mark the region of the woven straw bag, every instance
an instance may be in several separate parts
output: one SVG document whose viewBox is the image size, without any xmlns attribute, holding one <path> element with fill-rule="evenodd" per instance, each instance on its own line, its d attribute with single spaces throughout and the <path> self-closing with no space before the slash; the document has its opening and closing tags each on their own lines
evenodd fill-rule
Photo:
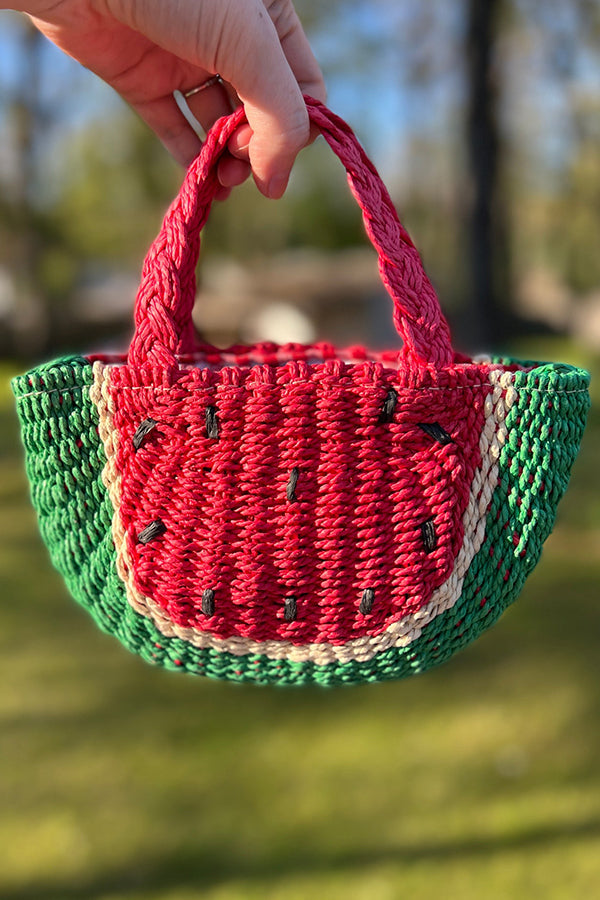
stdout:
<svg viewBox="0 0 600 900">
<path fill-rule="evenodd" d="M 135 333 L 127 357 L 69 357 L 41 366 L 14 381 L 32 495 L 43 539 L 76 600 L 89 610 L 100 627 L 152 663 L 212 677 L 277 684 L 338 684 L 399 678 L 439 664 L 490 626 L 517 596 L 550 531 L 580 443 L 589 402 L 587 373 L 571 366 L 500 359 L 474 361 L 452 352 L 448 327 L 414 245 L 399 222 L 388 193 L 348 126 L 319 103 L 308 99 L 310 117 L 344 165 L 393 304 L 394 323 L 405 344 L 401 351 L 371 352 L 359 346 L 339 350 L 329 344 L 235 346 L 222 351 L 197 339 L 191 323 L 200 235 L 217 188 L 216 163 L 243 116 L 242 109 L 215 124 L 183 184 L 146 259 L 135 307 Z"/>
</svg>

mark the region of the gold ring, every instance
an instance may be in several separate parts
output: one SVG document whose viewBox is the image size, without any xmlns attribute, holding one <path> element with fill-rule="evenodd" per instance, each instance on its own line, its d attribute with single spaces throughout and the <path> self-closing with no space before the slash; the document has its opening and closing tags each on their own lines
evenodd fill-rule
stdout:
<svg viewBox="0 0 600 900">
<path fill-rule="evenodd" d="M 198 86 L 182 93 L 186 99 L 207 89 L 213 86 L 223 84 L 223 79 L 219 74 L 215 74 Z"/>
</svg>

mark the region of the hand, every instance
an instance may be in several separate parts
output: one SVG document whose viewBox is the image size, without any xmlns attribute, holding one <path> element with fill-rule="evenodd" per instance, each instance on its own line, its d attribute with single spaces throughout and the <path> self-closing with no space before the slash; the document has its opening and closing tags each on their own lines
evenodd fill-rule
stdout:
<svg viewBox="0 0 600 900">
<path fill-rule="evenodd" d="M 225 84 L 216 84 L 189 98 L 190 109 L 205 129 L 241 102 L 244 106 L 249 124 L 238 129 L 228 144 L 229 153 L 221 159 L 218 172 L 223 194 L 246 178 L 251 168 L 256 184 L 264 195 L 275 198 L 283 195 L 296 154 L 310 141 L 310 127 L 302 92 L 325 101 L 324 82 L 291 0 L 57 0 L 22 0 L 22 5 L 5 4 L 26 12 L 38 28 L 57 46 L 108 82 L 148 123 L 176 159 L 187 166 L 200 150 L 201 143 L 172 98 L 174 89 L 185 93 L 219 72 Z"/>
</svg>

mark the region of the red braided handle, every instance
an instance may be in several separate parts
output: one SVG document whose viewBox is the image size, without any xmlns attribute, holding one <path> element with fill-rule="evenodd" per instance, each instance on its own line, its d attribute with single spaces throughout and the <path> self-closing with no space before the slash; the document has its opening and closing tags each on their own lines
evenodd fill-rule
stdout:
<svg viewBox="0 0 600 900">
<path fill-rule="evenodd" d="M 177 366 L 177 354 L 191 352 L 196 345 L 192 321 L 192 312 L 195 296 L 195 269 L 200 247 L 200 233 L 207 219 L 218 185 L 216 164 L 234 130 L 246 119 L 241 107 L 230 116 L 220 119 L 210 131 L 199 155 L 189 169 L 178 196 L 166 214 L 162 227 L 145 260 L 135 306 L 135 331 L 128 357 L 129 363 L 136 366 L 147 363 L 163 367 Z M 306 102 L 310 118 L 346 168 L 350 188 L 362 211 L 366 231 L 378 255 L 380 277 L 394 303 L 394 323 L 405 344 L 403 352 L 408 364 L 415 367 L 433 365 L 436 369 L 449 365 L 453 358 L 449 331 L 434 290 L 424 271 L 418 252 L 400 222 L 385 186 L 348 125 L 319 102 L 307 97 Z"/>
</svg>

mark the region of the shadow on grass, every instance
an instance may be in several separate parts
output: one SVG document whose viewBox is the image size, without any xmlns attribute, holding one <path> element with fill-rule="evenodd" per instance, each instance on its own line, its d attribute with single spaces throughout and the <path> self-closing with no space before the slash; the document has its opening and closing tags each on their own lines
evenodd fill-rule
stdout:
<svg viewBox="0 0 600 900">
<path fill-rule="evenodd" d="M 524 595 L 491 630 L 445 665 L 411 680 L 328 690 L 315 686 L 300 688 L 259 687 L 206 680 L 154 668 L 125 651 L 114 638 L 101 634 L 83 612 L 66 596 L 57 580 L 55 596 L 46 603 L 34 602 L 36 630 L 33 634 L 26 625 L 27 612 L 20 606 L 4 612 L 6 653 L 11 654 L 10 639 L 14 632 L 20 635 L 19 653 L 35 655 L 41 640 L 44 648 L 37 671 L 48 691 L 71 679 L 88 708 L 55 709 L 47 717 L 41 710 L 3 718 L 3 731 L 27 733 L 33 739 L 51 728 L 58 735 L 72 733 L 105 742 L 142 728 L 149 739 L 154 732 L 177 732 L 185 742 L 198 740 L 217 730 L 223 740 L 234 740 L 242 731 L 247 739 L 258 740 L 271 723 L 315 730 L 351 716 L 389 716 L 390 710 L 425 711 L 480 694 L 473 686 L 484 684 L 492 697 L 508 696 L 507 678 L 526 671 L 531 680 L 524 688 L 533 696 L 547 681 L 569 681 L 576 685 L 584 717 L 580 721 L 588 746 L 600 749 L 600 682 L 598 678 L 598 636 L 600 632 L 600 604 L 598 600 L 598 566 L 591 562 L 574 569 L 559 560 L 548 559 L 540 572 L 533 575 Z"/>
<path fill-rule="evenodd" d="M 139 896 L 158 895 L 159 891 L 190 890 L 205 891 L 233 881 L 268 883 L 321 874 L 362 871 L 374 866 L 396 864 L 400 865 L 450 860 L 469 861 L 505 852 L 534 850 L 544 848 L 551 852 L 556 845 L 600 837 L 600 818 L 589 818 L 573 824 L 555 824 L 508 836 L 476 837 L 464 840 L 366 850 L 362 847 L 352 847 L 326 855 L 316 848 L 314 853 L 299 847 L 255 862 L 234 859 L 225 849 L 221 856 L 212 852 L 209 857 L 191 849 L 164 855 L 154 854 L 97 878 L 59 884 L 38 884 L 3 892 L 3 900 L 93 900 L 116 893 L 127 895 L 132 900 Z"/>
</svg>

